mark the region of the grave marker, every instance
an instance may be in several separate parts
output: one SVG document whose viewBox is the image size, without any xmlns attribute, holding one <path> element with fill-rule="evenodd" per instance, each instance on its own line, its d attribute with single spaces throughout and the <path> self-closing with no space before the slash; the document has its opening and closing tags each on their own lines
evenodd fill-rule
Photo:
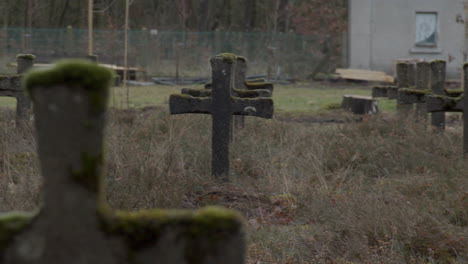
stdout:
<svg viewBox="0 0 468 264">
<path fill-rule="evenodd" d="M 234 68 L 234 83 L 233 88 L 231 92 L 233 96 L 243 98 L 272 97 L 273 88 L 273 83 L 267 83 L 262 81 L 254 83 L 246 82 L 247 62 L 246 58 L 239 56 L 237 56 L 236 64 Z M 210 83 L 205 85 L 205 89 L 197 89 L 183 88 L 181 92 L 182 94 L 186 94 L 197 97 L 202 97 L 211 96 L 211 92 L 212 84 Z M 233 127 L 243 128 L 245 124 L 245 116 L 233 116 Z M 231 54 L 235 57 L 237 55 Z"/>
<path fill-rule="evenodd" d="M 180 210 L 148 210 L 137 212 L 113 211 L 105 203 L 105 197 L 102 184 L 104 122 L 107 105 L 109 85 L 112 79 L 112 72 L 89 61 L 63 61 L 51 69 L 33 72 L 26 77 L 26 85 L 34 103 L 35 120 L 41 173 L 44 177 L 44 203 L 39 213 L 14 213 L 0 214 L 0 264 L 117 264 L 121 263 L 146 264 L 154 263 L 177 264 L 211 264 L 216 263 L 239 264 L 244 262 L 245 248 L 243 230 L 243 223 L 237 213 L 226 209 L 211 207 L 196 211 Z"/>
<path fill-rule="evenodd" d="M 431 89 L 433 94 L 443 96 L 445 92 L 444 91 L 446 71 L 446 62 L 442 60 L 431 61 L 430 67 L 431 65 Z M 445 112 L 432 112 L 431 117 L 431 125 L 441 130 L 445 129 Z M 429 109 L 429 104 L 428 107 Z"/>
<path fill-rule="evenodd" d="M 458 97 L 452 97 L 434 94 L 430 94 L 426 96 L 427 109 L 434 117 L 434 114 L 449 112 L 463 112 L 463 151 L 465 156 L 468 156 L 468 100 L 466 96 L 465 96 L 468 92 L 468 64 L 463 65 L 464 77 L 464 93 Z M 444 64 L 443 63 L 439 63 L 434 66 L 434 71 L 443 68 Z M 435 125 L 441 125 L 440 121 L 436 115 L 436 119 L 432 122 L 433 126 L 436 121 Z M 443 79 L 439 72 L 439 79 L 437 80 Z M 440 87 L 435 87 L 440 89 Z"/>
<path fill-rule="evenodd" d="M 267 118 L 271 118 L 273 114 L 273 100 L 270 98 L 241 98 L 232 96 L 235 74 L 235 67 L 238 60 L 237 56 L 230 54 L 221 54 L 211 58 L 210 62 L 212 67 L 212 97 L 195 97 L 186 94 L 176 95 L 171 95 L 169 105 L 171 114 L 202 113 L 212 115 L 212 175 L 222 181 L 228 181 L 229 177 L 229 145 L 231 130 L 231 123 L 232 115 L 246 115 Z"/>
<path fill-rule="evenodd" d="M 25 94 L 21 85 L 20 80 L 25 72 L 33 66 L 34 62 L 35 56 L 30 54 L 21 54 L 17 56 L 17 75 L 4 76 L 0 76 L 0 96 L 14 97 L 17 101 L 16 108 L 16 126 L 20 126 L 23 121 L 27 120 L 30 107 L 30 102 Z"/>
</svg>

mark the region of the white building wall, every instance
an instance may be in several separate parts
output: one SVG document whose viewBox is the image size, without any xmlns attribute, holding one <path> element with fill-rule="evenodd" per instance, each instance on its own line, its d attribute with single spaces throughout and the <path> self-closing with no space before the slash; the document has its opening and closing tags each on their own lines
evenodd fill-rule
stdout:
<svg viewBox="0 0 468 264">
<path fill-rule="evenodd" d="M 395 61 L 399 59 L 425 59 L 429 60 L 440 59 L 447 60 L 448 78 L 457 78 L 465 58 L 465 27 L 464 23 L 457 22 L 457 16 L 464 17 L 464 0 L 350 0 L 349 37 L 349 56 L 350 68 L 366 69 L 383 71 L 393 75 L 393 66 Z M 438 18 L 438 36 L 437 47 L 431 48 L 415 47 L 416 22 L 416 12 L 437 12 Z M 453 60 L 449 63 L 449 55 Z"/>
</svg>

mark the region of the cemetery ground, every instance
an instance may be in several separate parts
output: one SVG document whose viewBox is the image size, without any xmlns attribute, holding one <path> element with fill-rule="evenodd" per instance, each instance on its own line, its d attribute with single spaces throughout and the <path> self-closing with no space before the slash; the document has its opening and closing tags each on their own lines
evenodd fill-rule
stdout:
<svg viewBox="0 0 468 264">
<path fill-rule="evenodd" d="M 231 148 L 231 182 L 222 184 L 213 181 L 210 172 L 211 120 L 209 116 L 197 115 L 169 116 L 167 108 L 169 94 L 179 92 L 181 87 L 158 86 L 152 87 L 131 87 L 131 110 L 126 109 L 124 88 L 116 88 L 110 106 L 117 106 L 110 111 L 106 133 L 106 198 L 113 207 L 128 210 L 156 208 L 197 208 L 207 205 L 221 205 L 241 211 L 247 222 L 248 264 L 273 263 L 468 263 L 468 162 L 462 157 L 462 128 L 457 115 L 452 115 L 445 133 L 435 133 L 410 117 L 396 117 L 394 101 L 379 100 L 380 115 L 362 119 L 337 109 L 343 94 L 371 95 L 371 86 L 364 87 L 357 84 L 309 84 L 301 83 L 290 86 L 275 85 L 273 96 L 275 104 L 275 117 L 271 120 L 247 117 L 246 128 L 236 130 Z M 30 210 L 39 206 L 41 184 L 33 131 L 30 127 L 14 129 L 14 100 L 0 98 L 0 212 L 14 210 Z"/>
</svg>

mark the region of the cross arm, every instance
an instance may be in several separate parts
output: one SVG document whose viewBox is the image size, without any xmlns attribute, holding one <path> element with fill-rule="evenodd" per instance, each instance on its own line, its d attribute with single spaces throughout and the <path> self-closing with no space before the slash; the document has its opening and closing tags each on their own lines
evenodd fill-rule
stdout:
<svg viewBox="0 0 468 264">
<path fill-rule="evenodd" d="M 452 97 L 458 97 L 462 95 L 464 91 L 463 90 L 449 89 L 445 89 L 444 91 L 447 96 Z"/>
<path fill-rule="evenodd" d="M 23 91 L 21 84 L 21 76 L 19 75 L 12 75 L 10 76 L 0 76 L 0 90 Z"/>
<path fill-rule="evenodd" d="M 378 86 L 372 88 L 372 97 L 387 97 L 390 99 L 397 99 L 398 95 L 398 87 L 394 86 Z"/>
<path fill-rule="evenodd" d="M 249 82 L 245 82 L 245 84 L 248 90 L 254 90 L 261 89 L 270 90 L 268 91 L 273 92 L 273 84 L 271 83 L 263 83 L 265 82 L 259 83 Z"/>
<path fill-rule="evenodd" d="M 212 101 L 211 97 L 194 97 L 189 95 L 183 94 L 174 94 L 170 96 L 169 102 L 170 112 L 172 114 L 196 113 L 211 114 L 211 107 Z"/>
<path fill-rule="evenodd" d="M 247 115 L 260 117 L 267 118 L 272 118 L 273 114 L 273 100 L 269 98 L 260 98 L 250 99 L 244 98 L 232 97 L 233 102 L 232 105 L 233 115 Z"/>
<path fill-rule="evenodd" d="M 271 90 L 266 89 L 262 89 L 248 90 L 234 89 L 233 91 L 233 95 L 237 97 L 243 98 L 247 98 L 266 97 L 271 97 L 272 95 L 272 94 Z"/>
<path fill-rule="evenodd" d="M 457 97 L 459 98 L 454 98 L 445 96 L 431 95 L 427 95 L 426 97 L 427 109 L 428 112 L 463 112 L 463 100 L 464 102 L 463 96 Z"/>
<path fill-rule="evenodd" d="M 430 93 L 430 90 L 425 90 L 411 89 L 403 88 L 398 91 L 398 100 L 399 104 L 405 104 L 424 103 L 426 100 L 426 94 Z"/>
<path fill-rule="evenodd" d="M 189 95 L 195 97 L 208 97 L 212 96 L 212 91 L 208 89 L 199 89 L 183 88 L 181 91 L 182 94 Z"/>
</svg>

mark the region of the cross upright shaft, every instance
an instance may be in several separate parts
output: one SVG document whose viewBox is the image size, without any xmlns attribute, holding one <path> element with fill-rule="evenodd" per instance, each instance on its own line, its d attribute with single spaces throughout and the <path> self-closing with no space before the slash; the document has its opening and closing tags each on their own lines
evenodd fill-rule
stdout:
<svg viewBox="0 0 468 264">
<path fill-rule="evenodd" d="M 210 61 L 212 68 L 213 97 L 212 108 L 212 133 L 212 174 L 222 179 L 222 181 L 227 181 L 229 174 L 229 142 L 231 131 L 231 116 L 232 112 L 231 89 L 234 80 L 232 77 L 234 71 L 235 63 L 227 57 L 215 56 Z"/>
</svg>

